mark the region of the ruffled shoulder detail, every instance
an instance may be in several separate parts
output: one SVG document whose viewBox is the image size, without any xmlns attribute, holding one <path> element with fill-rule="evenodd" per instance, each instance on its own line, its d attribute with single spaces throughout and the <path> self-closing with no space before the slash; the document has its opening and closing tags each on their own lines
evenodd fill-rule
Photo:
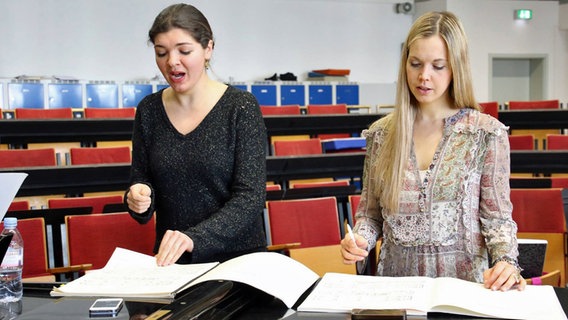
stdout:
<svg viewBox="0 0 568 320">
<path fill-rule="evenodd" d="M 376 135 L 378 134 L 383 136 L 386 131 L 386 129 L 392 118 L 390 114 L 383 117 L 371 124 L 369 128 L 362 131 L 362 136 L 366 138 L 368 138 Z"/>
<path fill-rule="evenodd" d="M 498 136 L 502 134 L 507 134 L 509 127 L 505 125 L 493 117 L 491 116 L 476 110 L 467 108 L 468 109 L 462 109 L 462 111 L 456 115 L 457 117 L 453 126 L 453 131 L 463 133 L 469 132 L 474 134 L 480 131 Z"/>
</svg>

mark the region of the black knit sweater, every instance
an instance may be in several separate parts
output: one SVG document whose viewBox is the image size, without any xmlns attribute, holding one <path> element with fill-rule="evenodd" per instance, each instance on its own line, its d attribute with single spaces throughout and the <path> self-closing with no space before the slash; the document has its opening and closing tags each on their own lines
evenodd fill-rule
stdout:
<svg viewBox="0 0 568 320">
<path fill-rule="evenodd" d="M 224 261 L 244 253 L 266 250 L 266 241 L 262 218 L 265 199 L 266 165 L 266 128 L 257 102 L 252 94 L 229 86 L 225 93 L 196 129 L 185 135 L 178 132 L 168 119 L 162 101 L 162 91 L 147 96 L 138 104 L 133 131 L 133 157 L 130 184 L 145 183 L 152 187 L 152 205 L 146 213 L 141 215 L 130 212 L 133 217 L 141 223 L 147 223 L 155 210 L 156 213 L 156 252 L 166 230 L 178 230 L 188 235 L 194 242 L 193 253 L 185 253 L 177 263 L 197 263 L 215 261 Z"/>
</svg>

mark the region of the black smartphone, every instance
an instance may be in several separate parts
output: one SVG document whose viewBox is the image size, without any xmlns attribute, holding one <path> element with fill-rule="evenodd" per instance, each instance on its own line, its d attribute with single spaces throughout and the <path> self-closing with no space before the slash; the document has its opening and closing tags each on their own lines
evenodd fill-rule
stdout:
<svg viewBox="0 0 568 320">
<path fill-rule="evenodd" d="M 391 320 L 405 320 L 407 319 L 406 315 L 406 311 L 401 309 L 386 309 L 382 310 L 368 309 L 353 309 L 351 313 L 351 319 L 356 320 L 368 320 L 372 319 Z"/>
<path fill-rule="evenodd" d="M 89 317 L 116 317 L 120 311 L 123 305 L 123 299 L 119 298 L 102 298 L 96 300 L 89 309 Z"/>
</svg>

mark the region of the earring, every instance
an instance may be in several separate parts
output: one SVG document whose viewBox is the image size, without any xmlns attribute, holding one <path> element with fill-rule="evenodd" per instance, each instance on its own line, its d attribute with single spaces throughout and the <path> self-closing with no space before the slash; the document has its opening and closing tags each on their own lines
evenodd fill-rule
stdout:
<svg viewBox="0 0 568 320">
<path fill-rule="evenodd" d="M 205 68 L 206 70 L 210 69 L 210 64 L 209 60 L 205 60 Z"/>
</svg>

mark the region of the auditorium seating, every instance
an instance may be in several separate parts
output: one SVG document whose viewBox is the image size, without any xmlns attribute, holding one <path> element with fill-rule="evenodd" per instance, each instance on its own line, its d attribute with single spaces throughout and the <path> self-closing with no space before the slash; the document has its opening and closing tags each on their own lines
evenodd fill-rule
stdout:
<svg viewBox="0 0 568 320">
<path fill-rule="evenodd" d="M 551 187 L 554 188 L 563 188 L 568 189 L 568 177 L 551 177 Z M 568 212 L 566 212 L 567 213 L 568 215 Z"/>
<path fill-rule="evenodd" d="M 528 134 L 522 135 L 518 134 L 520 135 L 509 135 L 508 138 L 509 138 L 510 150 L 535 150 L 535 139 L 534 135 Z"/>
<path fill-rule="evenodd" d="M 380 252 L 380 248 L 382 243 L 382 238 L 377 240 L 376 247 L 370 250 L 369 255 L 373 259 L 368 259 L 365 270 L 361 270 L 360 274 L 371 275 L 375 275 L 376 273 Z M 349 201 L 349 206 L 350 216 L 352 220 L 351 223 L 352 226 L 355 226 L 356 222 L 355 216 L 357 212 L 358 207 L 361 200 L 361 194 L 353 195 L 348 197 Z M 349 223 L 349 221 L 346 222 Z"/>
<path fill-rule="evenodd" d="M 535 188 L 564 188 L 568 189 L 568 177 L 557 176 L 545 177 L 529 177 L 510 177 L 510 184 L 511 188 L 515 188 L 519 189 L 524 188 L 534 189 Z"/>
<path fill-rule="evenodd" d="M 25 200 L 21 200 L 17 201 L 12 201 L 7 211 L 14 211 L 29 210 L 30 208 L 29 201 Z"/>
<path fill-rule="evenodd" d="M 537 150 L 536 145 L 537 143 L 533 134 L 514 134 L 508 136 L 511 151 L 520 150 Z M 511 176 L 516 177 L 530 177 L 534 175 L 531 173 L 512 173 Z"/>
<path fill-rule="evenodd" d="M 321 140 L 317 138 L 310 139 L 289 141 L 275 141 L 273 145 L 274 151 L 274 155 L 278 156 L 299 155 L 318 154 L 322 154 L 322 149 Z"/>
<path fill-rule="evenodd" d="M 132 107 L 122 108 L 90 108 L 88 107 L 84 109 L 85 118 L 134 118 L 136 111 L 136 109 Z"/>
<path fill-rule="evenodd" d="M 308 105 L 307 106 L 307 113 L 312 115 L 317 114 L 348 114 L 347 105 L 345 104 L 310 104 Z"/>
<path fill-rule="evenodd" d="M 310 139 L 297 140 L 283 141 L 275 141 L 273 145 L 273 154 L 276 156 L 307 155 L 316 154 L 322 154 L 322 149 L 321 140 L 318 138 L 312 138 Z M 294 184 L 301 183 L 328 182 L 333 181 L 333 178 L 317 178 L 313 179 L 306 179 L 292 180 L 288 182 L 290 186 Z"/>
<path fill-rule="evenodd" d="M 546 137 L 546 149 L 549 150 L 568 150 L 568 135 L 554 134 L 548 134 Z"/>
<path fill-rule="evenodd" d="M 262 115 L 265 116 L 292 115 L 301 115 L 301 110 L 299 105 L 289 105 L 277 106 L 261 105 L 260 107 Z M 270 136 L 270 143 L 272 144 L 276 141 L 301 140 L 308 139 L 311 137 L 308 135 L 280 135 L 276 136 Z"/>
<path fill-rule="evenodd" d="M 132 107 L 114 108 L 105 108 L 85 107 L 84 110 L 84 115 L 86 119 L 130 119 L 135 117 L 136 108 Z M 130 140 L 125 140 L 121 141 L 97 141 L 96 144 L 97 147 L 127 147 L 131 148 L 132 144 Z"/>
<path fill-rule="evenodd" d="M 153 251 L 155 239 L 155 215 L 147 224 L 140 224 L 136 221 L 126 212 L 118 213 L 96 214 L 76 216 L 66 216 L 65 222 L 67 233 L 67 239 L 69 255 L 69 260 L 72 265 L 85 264 L 91 264 L 95 270 L 104 267 L 116 247 L 132 250 L 141 253 L 149 255 L 153 255 Z"/>
<path fill-rule="evenodd" d="M 45 223 L 43 218 L 28 218 L 26 219 L 19 219 L 17 227 L 24 240 L 24 266 L 22 272 L 22 277 L 24 282 L 53 282 L 60 279 L 64 276 L 68 280 L 73 278 L 73 274 L 80 275 L 92 267 L 88 264 L 82 265 L 77 265 L 55 268 L 48 268 L 48 258 L 47 241 Z M 3 221 L 0 225 L 0 229 L 3 229 Z"/>
<path fill-rule="evenodd" d="M 542 239 L 548 241 L 544 266 L 544 272 L 550 272 L 557 270 L 561 270 L 561 283 L 566 284 L 566 259 L 565 254 L 567 246 L 566 231 L 566 223 L 562 193 L 562 189 L 554 188 L 546 188 L 542 189 L 511 189 L 510 195 L 513 206 L 513 219 L 517 223 L 518 229 L 517 238 Z"/>
<path fill-rule="evenodd" d="M 120 195 L 106 195 L 102 196 L 92 196 L 78 197 L 56 198 L 52 198 L 48 199 L 48 208 L 63 208 L 86 207 L 92 207 L 92 213 L 103 213 L 105 205 L 114 204 L 119 204 L 123 203 L 123 197 Z"/>
<path fill-rule="evenodd" d="M 334 245 L 338 244 L 341 239 L 337 205 L 337 201 L 335 197 L 324 197 L 320 198 L 316 198 L 292 200 L 267 201 L 267 219 L 270 230 L 271 244 L 275 245 L 279 244 L 296 243 L 300 243 L 300 248 Z"/>
<path fill-rule="evenodd" d="M 282 190 L 281 189 L 281 185 L 279 184 L 267 184 L 266 187 L 266 191 Z"/>
<path fill-rule="evenodd" d="M 21 108 L 17 108 L 14 110 L 15 120 L 45 120 L 52 119 L 50 120 L 73 119 L 73 112 L 71 108 L 66 107 L 64 108 L 43 109 Z M 71 143 L 37 143 L 35 144 L 29 144 L 25 147 L 29 149 L 37 149 L 54 148 L 56 153 L 63 154 L 67 153 L 69 148 L 79 146 L 79 144 Z"/>
<path fill-rule="evenodd" d="M 48 271 L 47 247 L 45 225 L 43 218 L 32 218 L 30 219 L 19 219 L 17 227 L 21 234 L 24 241 L 25 250 L 24 251 L 24 267 L 22 271 L 22 277 L 25 278 L 50 276 L 46 278 L 51 281 L 55 281 L 55 278 Z M 0 227 L 3 229 L 3 222 Z"/>
<path fill-rule="evenodd" d="M 336 104 L 322 105 L 309 104 L 307 107 L 307 115 L 330 114 L 348 114 L 347 104 Z M 340 138 L 347 138 L 351 137 L 351 133 L 332 133 L 328 134 L 319 134 L 316 136 L 322 140 Z"/>
<path fill-rule="evenodd" d="M 350 195 L 348 199 L 349 203 L 350 213 L 352 221 L 351 221 L 353 226 L 354 226 L 356 222 L 355 215 L 361 199 L 361 195 Z"/>
<path fill-rule="evenodd" d="M 334 181 L 327 181 L 305 182 L 300 182 L 290 183 L 290 187 L 293 188 L 299 189 L 304 188 L 311 188 L 326 187 L 345 186 L 349 186 L 349 181 L 347 180 L 336 180 Z"/>
<path fill-rule="evenodd" d="M 568 151 L 568 135 L 558 134 L 547 134 L 545 143 L 546 145 L 546 150 L 557 150 Z M 552 177 L 564 177 L 564 178 L 568 177 L 568 174 L 564 173 L 560 173 L 556 174 L 552 174 Z"/>
<path fill-rule="evenodd" d="M 22 167 L 45 166 L 54 166 L 57 164 L 56 159 L 55 149 L 51 148 L 44 149 L 16 149 L 0 150 L 0 168 L 13 168 Z"/>
<path fill-rule="evenodd" d="M 131 163 L 131 152 L 129 147 L 123 146 L 125 147 L 110 147 L 102 148 L 104 147 L 96 148 L 98 147 L 90 148 L 70 148 L 70 160 L 72 165 L 89 164 L 119 163 Z"/>
<path fill-rule="evenodd" d="M 260 105 L 261 112 L 263 116 L 270 115 L 297 115 L 301 114 L 301 110 L 299 105 L 290 105 L 276 106 L 272 106 L 262 105 L 261 107 Z"/>
<path fill-rule="evenodd" d="M 355 265 L 347 265 L 343 263 L 340 252 L 340 233 L 336 198 L 332 197 L 306 199 L 271 201 L 267 201 L 267 217 L 269 228 L 268 233 L 270 237 L 271 247 L 277 247 L 281 246 L 286 249 L 287 253 L 291 258 L 300 262 L 321 276 L 328 272 L 356 274 Z"/>
<path fill-rule="evenodd" d="M 560 105 L 559 100 L 534 100 L 532 101 L 509 101 L 507 104 L 509 110 L 531 110 L 554 109 L 559 109 Z M 532 129 L 530 130 L 516 129 L 511 131 L 512 134 L 533 134 L 538 142 L 537 149 L 544 149 L 540 147 L 545 144 L 546 136 L 548 134 L 559 134 L 561 130 L 547 129 Z"/>
<path fill-rule="evenodd" d="M 482 112 L 490 115 L 497 119 L 498 119 L 498 117 L 499 105 L 497 101 L 492 101 L 490 102 L 480 102 L 479 105 L 481 106 L 482 110 L 481 109 Z"/>
<path fill-rule="evenodd" d="M 532 109 L 558 109 L 560 106 L 559 100 L 535 100 L 531 101 L 510 101 L 507 103 L 509 110 Z"/>
<path fill-rule="evenodd" d="M 330 272 L 339 273 L 356 274 L 356 266 L 344 264 L 340 251 L 340 247 L 339 243 L 334 245 L 319 246 L 304 248 L 293 248 L 289 249 L 289 256 L 293 259 L 300 262 L 322 277 L 326 273 Z"/>
<path fill-rule="evenodd" d="M 15 108 L 15 115 L 16 119 L 72 119 L 73 117 L 72 108 L 44 109 L 37 109 L 19 108 Z"/>
</svg>

